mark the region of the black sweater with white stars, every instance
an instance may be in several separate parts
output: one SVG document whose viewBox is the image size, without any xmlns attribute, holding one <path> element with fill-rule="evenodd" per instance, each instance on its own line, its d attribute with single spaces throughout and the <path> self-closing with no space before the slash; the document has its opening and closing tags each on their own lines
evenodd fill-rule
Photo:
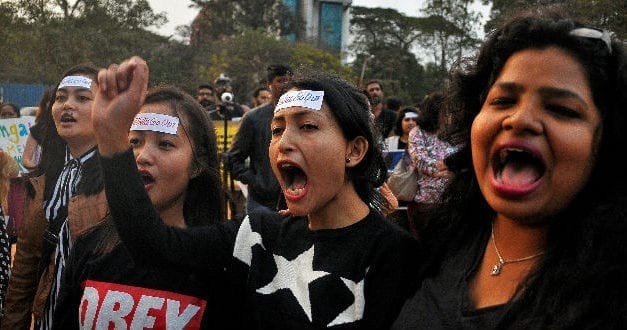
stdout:
<svg viewBox="0 0 627 330">
<path fill-rule="evenodd" d="M 271 211 L 252 212 L 240 223 L 228 221 L 219 225 L 181 229 L 164 225 L 145 192 L 130 151 L 120 155 L 102 159 L 107 196 L 113 217 L 123 242 L 134 257 L 151 264 L 193 271 L 202 271 L 226 268 L 229 274 L 229 286 L 233 293 L 232 297 L 240 301 L 237 323 L 243 327 L 265 329 L 389 329 L 404 301 L 415 291 L 417 242 L 405 231 L 373 210 L 362 220 L 345 228 L 310 231 L 305 217 L 282 217 Z"/>
</svg>

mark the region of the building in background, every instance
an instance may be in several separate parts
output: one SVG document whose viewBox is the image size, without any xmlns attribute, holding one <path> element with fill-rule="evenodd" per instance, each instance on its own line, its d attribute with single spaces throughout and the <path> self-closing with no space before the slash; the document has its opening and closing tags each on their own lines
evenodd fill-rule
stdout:
<svg viewBox="0 0 627 330">
<path fill-rule="evenodd" d="M 269 33 L 287 37 L 292 42 L 300 41 L 309 43 L 317 47 L 338 55 L 344 60 L 347 56 L 349 40 L 349 27 L 350 19 L 349 9 L 353 0 L 276 0 L 275 5 L 265 5 L 272 8 L 259 19 L 265 20 L 266 24 L 262 25 Z M 213 38 L 220 39 L 221 29 L 227 34 L 233 27 L 233 20 L 226 14 L 217 14 L 216 10 L 221 10 L 222 8 L 210 8 L 211 3 L 207 3 L 200 11 L 192 23 L 191 45 L 201 44 Z M 297 31 L 287 34 L 280 28 L 282 17 L 276 9 L 282 3 L 295 18 L 295 24 Z M 236 16 L 238 11 L 243 10 L 237 2 L 230 2 L 231 8 Z M 213 20 L 216 27 L 211 29 L 211 24 L 206 24 L 207 20 Z"/>
<path fill-rule="evenodd" d="M 294 13 L 300 13 L 304 23 L 304 35 L 296 37 L 295 35 L 289 36 L 293 40 L 310 40 L 317 42 L 316 46 L 326 49 L 336 54 L 340 54 L 344 58 L 348 46 L 349 26 L 349 10 L 352 0 L 283 0 L 283 3 Z"/>
</svg>

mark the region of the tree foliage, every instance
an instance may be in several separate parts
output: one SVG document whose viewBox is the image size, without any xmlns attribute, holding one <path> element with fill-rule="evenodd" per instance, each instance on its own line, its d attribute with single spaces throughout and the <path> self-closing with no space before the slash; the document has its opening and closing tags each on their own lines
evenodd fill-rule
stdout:
<svg viewBox="0 0 627 330">
<path fill-rule="evenodd" d="M 614 32 L 623 41 L 627 36 L 627 1 L 621 0 L 597 0 L 593 1 L 587 0 L 484 0 L 483 4 L 492 4 L 491 8 L 490 17 L 485 26 L 485 30 L 489 31 L 502 22 L 505 17 L 517 11 L 544 6 L 560 6 L 579 20 L 595 27 L 607 29 Z"/>
<path fill-rule="evenodd" d="M 301 32 L 302 20 L 285 6 L 282 0 L 245 0 L 236 2 L 225 0 L 192 0 L 201 11 L 194 22 L 191 34 L 191 45 L 194 49 L 193 70 L 196 84 L 211 82 L 223 72 L 231 77 L 234 90 L 238 95 L 250 93 L 261 83 L 265 83 L 266 67 L 273 63 L 287 63 L 295 67 L 302 65 L 315 65 L 326 70 L 347 75 L 347 69 L 343 69 L 339 57 L 312 45 L 312 43 L 290 42 L 287 37 L 294 36 L 297 41 Z M 236 95 L 238 100 L 247 99 Z"/>
<path fill-rule="evenodd" d="M 198 68 L 196 85 L 202 83 L 211 82 L 222 73 L 227 74 L 232 80 L 233 87 L 236 94 L 242 95 L 252 91 L 262 83 L 265 83 L 266 67 L 272 63 L 289 63 L 292 53 L 291 45 L 286 40 L 269 36 L 261 30 L 247 30 L 241 34 L 215 41 L 208 52 L 198 55 L 194 65 Z M 243 99 L 236 95 L 240 101 Z"/>
<path fill-rule="evenodd" d="M 363 70 L 365 78 L 375 78 L 385 81 L 388 96 L 391 93 L 413 103 L 419 101 L 428 93 L 443 86 L 446 79 L 446 72 L 453 62 L 474 51 L 479 41 L 472 27 L 478 28 L 480 23 L 480 15 L 470 9 L 471 0 L 431 0 L 426 3 L 422 17 L 408 17 L 393 9 L 352 7 L 351 31 L 355 37 L 351 49 L 356 53 L 356 59 L 353 63 L 353 71 Z M 427 70 L 419 63 L 426 63 Z"/>
<path fill-rule="evenodd" d="M 191 0 L 201 11 L 194 23 L 196 26 L 192 35 L 194 45 L 208 43 L 242 33 L 247 30 L 264 30 L 268 35 L 283 36 L 297 32 L 299 21 L 280 0 L 248 0 L 242 1 L 220 0 Z"/>
<path fill-rule="evenodd" d="M 355 60 L 352 66 L 353 72 L 359 72 L 360 77 L 357 83 L 361 84 L 370 79 L 379 79 L 386 85 L 386 95 L 394 95 L 413 103 L 420 97 L 420 74 L 422 69 L 412 51 L 417 41 L 421 37 L 424 19 L 406 16 L 393 9 L 379 8 L 369 8 L 356 6 L 351 8 L 351 16 L 350 26 L 351 32 L 354 37 L 350 48 L 355 54 Z"/>
<path fill-rule="evenodd" d="M 151 50 L 167 43 L 167 39 L 147 31 L 147 27 L 165 22 L 165 16 L 153 12 L 146 0 L 79 0 L 75 1 L 59 0 L 52 1 L 20 0 L 12 3 L 2 3 L 2 21 L 9 21 L 0 31 L 0 51 L 10 60 L 0 63 L 0 76 L 2 80 L 20 83 L 41 83 L 49 85 L 56 83 L 60 74 L 73 65 L 80 63 L 92 63 L 99 66 L 104 66 L 136 54 L 144 56 Z"/>
<path fill-rule="evenodd" d="M 473 27 L 478 27 L 480 24 L 481 15 L 470 8 L 474 0 L 428 0 L 426 6 L 423 11 L 428 17 L 428 23 L 425 33 L 426 37 L 418 41 L 425 49 L 429 49 L 434 63 L 438 64 L 441 71 L 447 71 L 453 63 L 465 56 L 474 52 L 480 41 Z"/>
<path fill-rule="evenodd" d="M 154 13 L 147 0 L 15 0 L 0 2 L 0 51 L 3 59 L 0 63 L 0 82 L 54 84 L 63 71 L 75 64 L 89 62 L 101 66 L 120 61 L 132 55 L 144 56 L 151 68 L 151 84 L 175 84 L 193 93 L 198 84 L 212 81 L 222 72 L 232 77 L 237 98 L 241 101 L 260 84 L 265 76 L 265 68 L 272 63 L 288 63 L 293 67 L 310 66 L 336 73 L 355 82 L 375 78 L 382 80 L 386 86 L 386 95 L 400 97 L 408 103 L 418 102 L 428 93 L 443 86 L 446 82 L 448 67 L 458 59 L 476 51 L 478 42 L 475 31 L 480 28 L 479 15 L 471 10 L 471 0 L 427 0 L 420 17 L 409 17 L 392 9 L 352 7 L 351 32 L 354 38 L 350 48 L 352 62 L 348 65 L 341 63 L 339 57 L 325 50 L 313 40 L 302 40 L 302 19 L 288 10 L 281 0 L 192 0 L 201 12 L 191 26 L 181 27 L 178 32 L 190 39 L 189 44 L 151 33 L 148 29 L 167 22 L 164 13 Z M 567 9 L 592 25 L 612 30 L 620 37 L 627 36 L 626 2 L 607 0 L 510 0 L 480 0 L 487 4 L 492 4 L 489 24 L 495 25 L 506 15 L 520 8 L 562 2 Z"/>
</svg>

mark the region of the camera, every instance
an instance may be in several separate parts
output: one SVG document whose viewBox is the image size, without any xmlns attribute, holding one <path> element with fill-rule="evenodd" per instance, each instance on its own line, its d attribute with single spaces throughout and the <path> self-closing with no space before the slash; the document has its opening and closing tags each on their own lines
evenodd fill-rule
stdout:
<svg viewBox="0 0 627 330">
<path fill-rule="evenodd" d="M 234 95 L 232 93 L 228 92 L 223 92 L 221 96 L 221 101 L 224 103 L 232 102 L 234 97 Z"/>
</svg>

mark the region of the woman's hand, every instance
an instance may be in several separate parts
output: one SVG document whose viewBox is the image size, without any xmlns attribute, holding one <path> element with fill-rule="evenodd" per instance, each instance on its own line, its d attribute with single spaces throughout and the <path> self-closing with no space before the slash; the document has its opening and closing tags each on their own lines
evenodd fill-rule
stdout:
<svg viewBox="0 0 627 330">
<path fill-rule="evenodd" d="M 135 116 L 143 104 L 147 89 L 149 74 L 148 66 L 144 60 L 136 55 L 119 64 L 112 64 L 106 69 L 99 70 L 98 79 L 99 88 L 92 108 L 92 119 L 99 151 L 101 156 L 109 156 L 126 151 L 129 147 L 128 138 L 129 129 Z"/>
</svg>

